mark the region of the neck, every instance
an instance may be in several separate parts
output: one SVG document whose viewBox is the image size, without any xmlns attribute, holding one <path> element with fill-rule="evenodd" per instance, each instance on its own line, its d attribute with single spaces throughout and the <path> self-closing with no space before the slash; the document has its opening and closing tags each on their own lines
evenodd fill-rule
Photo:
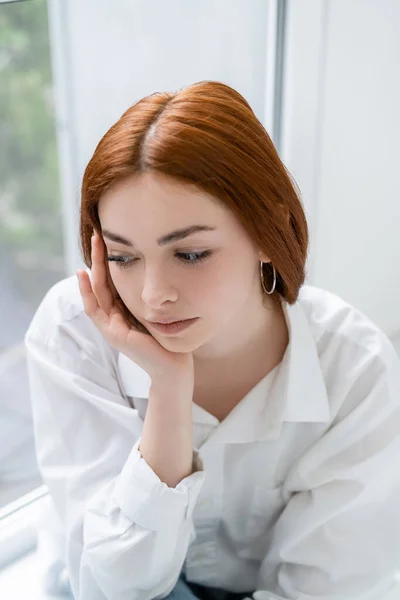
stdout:
<svg viewBox="0 0 400 600">
<path fill-rule="evenodd" d="M 233 380 L 241 381 L 245 378 L 254 378 L 254 376 L 263 372 L 267 373 L 280 362 L 288 344 L 288 333 L 280 298 L 277 296 L 273 298 L 268 297 L 251 310 L 247 309 L 245 318 L 236 318 L 234 324 L 230 324 L 229 329 L 220 333 L 217 337 L 195 351 L 194 358 L 195 377 L 199 380 L 209 380 L 213 372 L 219 381 L 226 376 Z"/>
</svg>

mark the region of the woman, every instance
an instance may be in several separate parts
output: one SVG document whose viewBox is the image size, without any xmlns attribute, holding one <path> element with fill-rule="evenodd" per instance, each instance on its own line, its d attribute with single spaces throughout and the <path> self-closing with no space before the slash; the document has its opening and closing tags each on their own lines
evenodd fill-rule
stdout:
<svg viewBox="0 0 400 600">
<path fill-rule="evenodd" d="M 266 131 L 241 95 L 223 83 L 201 82 L 174 93 L 152 94 L 128 109 L 101 139 L 83 177 L 80 231 L 86 269 L 56 284 L 45 296 L 26 335 L 38 462 L 65 533 L 65 561 L 76 600 L 149 600 L 155 598 L 234 598 L 369 599 L 381 598 L 390 587 L 400 563 L 400 409 L 400 365 L 390 341 L 371 321 L 336 295 L 304 283 L 308 241 L 307 224 L 299 196 Z"/>
</svg>

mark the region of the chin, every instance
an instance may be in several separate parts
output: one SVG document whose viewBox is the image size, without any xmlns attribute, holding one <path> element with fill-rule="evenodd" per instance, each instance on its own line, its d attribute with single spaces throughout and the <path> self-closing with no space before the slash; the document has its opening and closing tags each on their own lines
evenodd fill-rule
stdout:
<svg viewBox="0 0 400 600">
<path fill-rule="evenodd" d="M 186 339 L 182 336 L 168 336 L 156 335 L 152 334 L 155 339 L 167 350 L 174 353 L 191 353 L 193 352 L 203 345 L 204 341 Z"/>
</svg>

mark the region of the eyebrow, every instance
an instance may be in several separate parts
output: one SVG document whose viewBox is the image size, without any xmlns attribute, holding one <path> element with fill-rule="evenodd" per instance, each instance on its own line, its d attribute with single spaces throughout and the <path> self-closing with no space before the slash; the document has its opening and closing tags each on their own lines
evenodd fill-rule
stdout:
<svg viewBox="0 0 400 600">
<path fill-rule="evenodd" d="M 202 231 L 213 231 L 217 228 L 205 225 L 194 225 L 181 229 L 175 230 L 157 239 L 157 243 L 160 247 L 183 239 L 195 233 Z M 108 230 L 103 229 L 102 232 L 103 237 L 120 244 L 131 247 L 136 245 L 131 241 L 118 234 L 111 232 Z"/>
</svg>

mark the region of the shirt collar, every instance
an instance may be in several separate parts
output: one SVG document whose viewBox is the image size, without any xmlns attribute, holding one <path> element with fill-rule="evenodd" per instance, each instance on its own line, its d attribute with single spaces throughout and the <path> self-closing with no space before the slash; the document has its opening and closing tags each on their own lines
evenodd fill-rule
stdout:
<svg viewBox="0 0 400 600">
<path fill-rule="evenodd" d="M 286 403 L 284 414 L 284 421 L 305 422 L 327 422 L 330 418 L 329 400 L 315 340 L 306 314 L 300 300 L 291 306 L 287 302 L 282 303 L 289 332 L 289 342 L 282 366 L 283 367 L 282 378 Z"/>
<path fill-rule="evenodd" d="M 255 386 L 221 423 L 206 411 L 193 403 L 193 422 L 215 426 L 209 437 L 225 443 L 237 443 L 263 440 L 278 437 L 284 422 L 328 422 L 330 417 L 328 398 L 315 341 L 300 299 L 291 305 L 282 300 L 282 305 L 289 335 L 289 342 L 281 363 Z M 151 380 L 148 374 L 124 355 L 119 353 L 118 364 L 126 394 L 133 397 L 148 398 L 151 384 Z"/>
</svg>

